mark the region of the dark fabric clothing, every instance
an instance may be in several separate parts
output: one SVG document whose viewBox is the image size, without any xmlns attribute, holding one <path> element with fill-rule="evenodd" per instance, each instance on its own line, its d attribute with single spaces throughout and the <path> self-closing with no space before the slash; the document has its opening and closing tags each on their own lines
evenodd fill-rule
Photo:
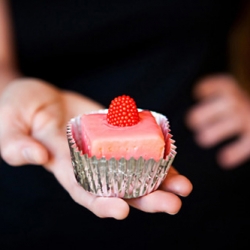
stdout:
<svg viewBox="0 0 250 250">
<path fill-rule="evenodd" d="M 240 1 L 212 0 L 157 0 L 151 1 L 131 0 L 123 1 L 115 0 L 101 1 L 57 0 L 51 1 L 11 0 L 11 5 L 16 45 L 20 69 L 25 75 L 41 78 L 65 89 L 75 90 L 96 100 L 107 106 L 114 97 L 123 94 L 129 94 L 136 100 L 138 107 L 153 110 L 165 114 L 170 120 L 171 130 L 177 145 L 177 156 L 173 165 L 191 180 L 194 186 L 193 194 L 183 199 L 183 207 L 177 215 L 143 213 L 132 208 L 129 217 L 122 221 L 98 218 L 89 211 L 73 202 L 51 174 L 40 167 L 28 166 L 13 168 L 2 162 L 0 169 L 0 192 L 1 196 L 0 215 L 0 239 L 6 248 L 47 249 L 54 247 L 103 247 L 114 249 L 142 248 L 151 249 L 162 246 L 170 249 L 237 249 L 249 244 L 248 235 L 250 206 L 246 203 L 249 198 L 248 178 L 250 170 L 248 163 L 237 169 L 230 171 L 221 170 L 216 164 L 215 153 L 220 146 L 207 150 L 200 149 L 194 142 L 192 133 L 185 127 L 184 120 L 186 111 L 193 103 L 190 92 L 194 83 L 201 77 L 208 74 L 227 71 L 227 45 L 228 33 L 240 8 Z"/>
</svg>

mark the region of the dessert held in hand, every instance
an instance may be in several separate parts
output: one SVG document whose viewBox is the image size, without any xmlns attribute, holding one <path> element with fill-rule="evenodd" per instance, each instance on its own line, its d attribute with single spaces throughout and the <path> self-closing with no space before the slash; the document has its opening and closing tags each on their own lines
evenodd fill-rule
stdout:
<svg viewBox="0 0 250 250">
<path fill-rule="evenodd" d="M 176 154 L 174 143 L 169 132 L 169 124 L 166 117 L 153 111 L 137 109 L 136 103 L 130 96 L 122 95 L 113 99 L 108 109 L 86 114 L 80 115 L 69 122 L 67 130 L 68 140 L 71 153 L 72 162 L 77 180 L 83 187 L 87 191 L 100 196 L 115 196 L 125 198 L 132 198 L 141 196 L 151 192 L 157 188 L 166 176 L 168 170 Z"/>
</svg>

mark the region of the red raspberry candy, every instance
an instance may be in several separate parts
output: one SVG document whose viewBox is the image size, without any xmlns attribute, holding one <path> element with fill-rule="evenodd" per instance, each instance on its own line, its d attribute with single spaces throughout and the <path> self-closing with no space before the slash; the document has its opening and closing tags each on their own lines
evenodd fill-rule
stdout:
<svg viewBox="0 0 250 250">
<path fill-rule="evenodd" d="M 107 115 L 107 119 L 108 123 L 112 125 L 121 127 L 130 126 L 136 125 L 139 121 L 139 116 L 136 103 L 135 103 L 134 99 L 129 96 L 125 95 L 123 95 L 117 97 L 111 101 L 108 111 Z"/>
</svg>

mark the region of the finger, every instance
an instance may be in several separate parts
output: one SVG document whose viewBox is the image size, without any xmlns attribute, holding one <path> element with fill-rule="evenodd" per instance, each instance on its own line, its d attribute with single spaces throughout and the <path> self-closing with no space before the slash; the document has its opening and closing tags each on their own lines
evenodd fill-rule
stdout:
<svg viewBox="0 0 250 250">
<path fill-rule="evenodd" d="M 226 104 L 226 100 L 223 98 L 214 98 L 203 102 L 197 105 L 192 109 L 188 113 L 186 117 L 186 122 L 190 129 L 199 131 L 200 130 L 221 119 L 229 113 L 230 113 L 230 106 Z"/>
<path fill-rule="evenodd" d="M 231 91 L 232 88 L 235 88 L 236 82 L 236 80 L 230 75 L 224 74 L 220 74 L 222 75 L 216 75 L 203 78 L 202 80 L 197 83 L 194 89 L 193 93 L 195 98 L 199 100 L 204 99 L 202 100 L 216 96 L 219 94 L 224 93 L 225 90 Z"/>
<path fill-rule="evenodd" d="M 9 164 L 15 166 L 19 166 L 25 164 L 39 164 L 37 165 L 43 164 L 48 161 L 48 152 L 44 146 L 40 143 L 31 137 L 27 128 L 22 127 L 14 120 L 11 119 L 7 120 L 3 120 L 0 125 L 0 143 L 1 157 Z"/>
<path fill-rule="evenodd" d="M 50 151 L 53 156 L 50 160 L 45 166 L 46 169 L 54 174 L 55 177 L 58 181 L 64 188 L 69 194 L 75 202 L 89 210 L 97 216 L 101 218 L 105 218 L 110 217 L 117 219 L 123 219 L 127 217 L 129 213 L 129 207 L 127 203 L 123 200 L 119 198 L 98 197 L 84 190 L 77 182 L 74 174 L 73 167 L 71 162 L 70 153 L 65 135 L 65 131 L 64 130 L 59 133 L 48 132 L 48 136 L 40 139 L 43 143 Z M 36 134 L 36 137 L 39 137 L 39 134 Z"/>
<path fill-rule="evenodd" d="M 71 163 L 67 156 L 67 159 L 63 158 L 61 162 L 58 162 L 58 166 L 54 166 L 51 168 L 54 174 L 57 179 L 66 190 L 75 202 L 89 210 L 97 216 L 101 218 L 106 218 L 111 217 L 119 220 L 127 217 L 129 213 L 129 207 L 127 203 L 123 200 L 119 198 L 111 197 L 112 198 L 104 197 L 98 197 L 84 190 L 77 182 L 73 172 L 73 168 Z"/>
<path fill-rule="evenodd" d="M 230 119 L 230 117 L 226 117 L 225 119 L 222 119 L 204 128 L 200 131 L 197 134 L 195 138 L 198 144 L 203 147 L 211 147 L 219 143 L 236 135 L 241 131 L 242 125 L 241 120 L 236 117 L 234 118 L 236 119 Z"/>
<path fill-rule="evenodd" d="M 170 192 L 166 192 L 161 190 L 157 190 L 153 192 L 140 198 L 130 199 L 126 201 L 132 206 L 145 212 L 155 213 L 158 212 L 164 212 L 172 215 L 178 213 L 181 207 L 182 203 L 179 197 L 176 195 Z"/>
<path fill-rule="evenodd" d="M 234 168 L 238 166 L 243 163 L 250 158 L 250 134 L 242 136 L 239 139 L 220 150 L 218 154 L 218 161 L 221 166 L 229 169 Z"/>
<path fill-rule="evenodd" d="M 37 111 L 43 107 L 51 98 L 52 94 L 48 95 L 41 95 L 41 92 L 56 93 L 53 87 L 47 86 L 41 81 L 33 79 L 23 79 L 21 80 L 15 80 L 7 86 L 5 91 L 2 95 L 0 101 L 0 145 L 1 155 L 4 160 L 11 165 L 21 165 L 29 163 L 34 164 L 43 164 L 47 162 L 49 157 L 48 151 L 46 149 L 40 142 L 32 137 L 32 120 Z"/>
<path fill-rule="evenodd" d="M 170 214 L 174 214 L 178 212 L 181 206 L 181 202 L 180 198 L 176 195 L 172 193 L 159 190 L 153 192 L 153 195 L 148 195 L 142 198 L 134 199 L 130 199 L 126 200 L 126 203 L 123 199 L 115 198 L 109 198 L 97 197 L 87 192 L 80 186 L 78 184 L 73 173 L 73 168 L 70 159 L 69 152 L 65 144 L 61 140 L 63 139 L 58 138 L 53 140 L 53 142 L 58 141 L 56 142 L 65 148 L 60 147 L 60 157 L 58 156 L 52 163 L 53 166 L 49 167 L 62 185 L 68 192 L 73 199 L 79 204 L 85 207 L 99 217 L 112 217 L 118 219 L 123 219 L 127 217 L 129 212 L 129 208 L 128 204 L 134 206 L 134 207 L 146 212 L 165 212 Z M 173 174 L 176 174 L 176 170 L 172 169 L 169 171 Z"/>
<path fill-rule="evenodd" d="M 185 197 L 189 195 L 192 192 L 193 186 L 189 179 L 182 175 L 178 174 L 178 172 L 174 170 L 170 171 L 169 172 L 166 178 L 160 186 L 159 189 L 177 194 L 177 195 Z"/>
<path fill-rule="evenodd" d="M 129 212 L 129 205 L 122 199 L 114 197 L 98 197 L 85 191 L 78 183 L 75 183 L 74 188 L 73 190 L 72 188 L 70 194 L 74 201 L 83 206 L 89 210 L 97 216 L 101 218 L 114 218 L 118 220 L 120 220 L 124 219 L 128 216 Z"/>
</svg>

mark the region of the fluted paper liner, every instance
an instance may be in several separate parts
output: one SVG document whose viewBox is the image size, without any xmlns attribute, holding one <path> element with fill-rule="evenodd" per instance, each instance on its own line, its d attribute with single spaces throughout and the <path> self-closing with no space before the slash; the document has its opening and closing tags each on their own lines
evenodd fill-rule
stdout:
<svg viewBox="0 0 250 250">
<path fill-rule="evenodd" d="M 166 145 L 164 158 L 156 162 L 154 159 L 146 160 L 142 158 L 136 159 L 132 158 L 128 160 L 122 158 L 118 160 L 112 158 L 108 160 L 104 158 L 98 159 L 95 157 L 89 157 L 88 155 L 81 151 L 82 147 L 81 115 L 71 119 L 68 123 L 67 128 L 67 135 L 75 177 L 78 183 L 87 191 L 98 196 L 128 198 L 136 198 L 147 194 L 157 189 L 165 178 L 176 154 L 174 142 L 170 133 L 169 123 L 166 117 L 158 113 L 151 111 L 157 122 L 160 125 L 164 135 Z M 107 113 L 107 109 L 98 111 L 98 113 Z"/>
</svg>

